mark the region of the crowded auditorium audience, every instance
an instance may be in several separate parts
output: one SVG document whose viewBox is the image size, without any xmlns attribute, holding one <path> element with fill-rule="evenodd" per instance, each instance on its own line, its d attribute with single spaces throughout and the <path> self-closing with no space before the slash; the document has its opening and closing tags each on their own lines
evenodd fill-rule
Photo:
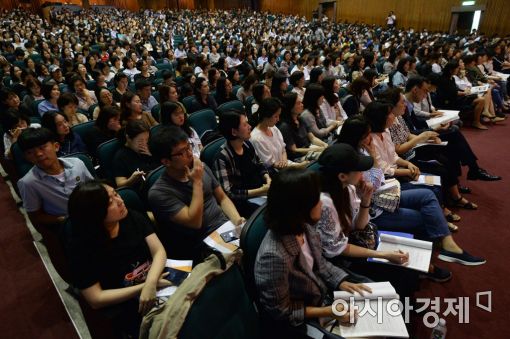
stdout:
<svg viewBox="0 0 510 339">
<path fill-rule="evenodd" d="M 473 34 L 465 36 L 395 29 L 396 16 L 389 14 L 386 27 L 312 20 L 286 15 L 240 10 L 224 11 L 146 10 L 135 13 L 117 9 L 82 11 L 79 17 L 66 9 L 52 12 L 49 21 L 19 9 L 1 13 L 2 37 L 0 44 L 0 116 L 5 160 L 19 171 L 18 190 L 32 224 L 59 232 L 68 219 L 67 261 L 72 265 L 71 282 L 90 306 L 110 315 L 118 332 L 136 338 L 142 317 L 154 306 L 156 289 L 169 285 L 162 272 L 166 258 L 191 259 L 198 265 L 211 251 L 203 240 L 227 221 L 240 227 L 262 206 L 266 206 L 265 221 L 269 230 L 259 248 L 253 273 L 255 294 L 267 324 L 275 324 L 284 333 L 294 333 L 304 322 L 330 316 L 345 324 L 349 319 L 332 313 L 327 293 L 336 290 L 368 292 L 367 282 L 390 280 L 404 296 L 414 292 L 404 285 L 417 277 L 403 267 L 409 259 L 408 252 L 376 252 L 373 244 L 359 240 L 378 229 L 411 233 L 417 238 L 432 241 L 440 247 L 438 259 L 470 266 L 484 264 L 483 252 L 473 256 L 455 242 L 452 232 L 470 232 L 455 225 L 462 219 L 450 207 L 476 210 L 478 206 L 464 196 L 472 191 L 462 181 L 462 166 L 468 166 L 467 180 L 497 181 L 503 178 L 482 168 L 461 130 L 471 128 L 487 135 L 505 121 L 510 110 L 509 85 L 505 78 L 510 71 L 510 38 Z M 398 183 L 397 206 L 391 210 L 380 204 L 378 188 L 393 178 Z M 154 220 L 126 205 L 115 190 L 120 188 L 133 190 L 140 200 L 142 212 L 153 212 Z M 452 272 L 432 264 L 424 277 L 440 283 L 452 279 Z M 443 116 L 442 110 L 458 110 L 461 118 L 430 129 L 427 120 Z M 398 265 L 379 270 L 361 259 L 378 256 Z M 413 183 L 424 173 L 441 177 L 441 187 Z M 144 270 L 142 279 L 124 280 L 135 268 Z M 488 84 L 486 91 L 472 93 L 472 87 Z M 106 183 L 93 177 L 106 178 L 110 172 L 114 181 Z M 26 173 L 18 170 L 27 163 L 34 166 Z M 214 158 L 206 165 L 206 155 Z"/>
</svg>

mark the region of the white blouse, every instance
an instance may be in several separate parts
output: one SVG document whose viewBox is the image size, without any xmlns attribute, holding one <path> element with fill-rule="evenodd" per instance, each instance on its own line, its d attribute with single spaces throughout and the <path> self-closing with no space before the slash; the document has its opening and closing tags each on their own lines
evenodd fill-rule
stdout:
<svg viewBox="0 0 510 339">
<path fill-rule="evenodd" d="M 270 167 L 284 159 L 283 155 L 285 154 L 285 145 L 282 134 L 277 127 L 274 126 L 269 128 L 272 133 L 272 136 L 268 136 L 257 127 L 252 131 L 250 140 L 253 145 L 255 149 L 257 154 L 266 167 Z"/>
</svg>

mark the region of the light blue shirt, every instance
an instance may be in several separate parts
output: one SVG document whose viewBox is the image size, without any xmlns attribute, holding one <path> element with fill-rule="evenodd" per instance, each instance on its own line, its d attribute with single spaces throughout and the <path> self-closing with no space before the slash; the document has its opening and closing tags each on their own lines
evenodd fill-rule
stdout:
<svg viewBox="0 0 510 339">
<path fill-rule="evenodd" d="M 60 181 L 56 176 L 49 175 L 41 169 L 35 166 L 22 178 L 18 182 L 18 186 L 23 202 L 24 209 L 28 212 L 35 212 L 42 209 L 45 213 L 56 216 L 63 216 L 67 215 L 67 205 L 69 196 L 77 185 L 81 182 L 85 182 L 94 179 L 83 162 L 77 158 L 58 158 L 64 168 L 64 173 Z"/>
<path fill-rule="evenodd" d="M 402 72 L 397 71 L 393 76 L 392 80 L 392 84 L 396 87 L 405 87 L 407 82 L 408 78 L 401 73 Z"/>
<path fill-rule="evenodd" d="M 38 106 L 38 111 L 41 117 L 47 112 L 50 111 L 59 111 L 58 107 L 54 105 L 49 101 L 47 100 L 43 100 L 45 101 L 40 102 Z"/>
<path fill-rule="evenodd" d="M 142 110 L 150 113 L 153 107 L 157 105 L 158 103 L 154 96 L 151 95 L 148 99 L 147 101 L 142 100 Z"/>
</svg>

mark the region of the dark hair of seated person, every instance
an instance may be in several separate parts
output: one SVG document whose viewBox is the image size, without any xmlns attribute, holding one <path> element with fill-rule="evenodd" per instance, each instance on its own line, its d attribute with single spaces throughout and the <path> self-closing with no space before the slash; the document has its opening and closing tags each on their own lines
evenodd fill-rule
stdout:
<svg viewBox="0 0 510 339">
<path fill-rule="evenodd" d="M 22 132 L 18 138 L 17 142 L 21 150 L 25 152 L 35 147 L 38 147 L 47 143 L 48 142 L 55 142 L 56 138 L 55 134 L 48 129 L 43 127 L 37 128 L 29 127 Z"/>
<path fill-rule="evenodd" d="M 308 110 L 311 114 L 315 116 L 317 114 L 317 110 L 319 109 L 318 101 L 321 96 L 324 96 L 324 88 L 322 85 L 318 84 L 310 84 L 306 89 L 303 99 L 303 103 L 304 109 Z"/>
<path fill-rule="evenodd" d="M 293 87 L 297 87 L 298 85 L 299 79 L 300 81 L 303 77 L 304 79 L 304 73 L 301 71 L 296 71 L 290 75 L 289 82 Z"/>
<path fill-rule="evenodd" d="M 294 168 L 288 168 L 279 172 L 272 181 L 267 196 L 267 206 L 264 217 L 266 223 L 269 229 L 279 236 L 290 235 L 298 235 L 303 233 L 305 228 L 305 223 L 314 223 L 310 218 L 310 212 L 314 206 L 316 206 L 320 198 L 320 178 L 318 173 L 313 171 Z"/>
<path fill-rule="evenodd" d="M 182 129 L 176 126 L 165 126 L 160 128 L 150 137 L 149 144 L 149 149 L 154 158 L 158 160 L 167 159 L 171 159 L 172 157 L 173 150 L 175 146 L 184 141 L 187 141 L 189 137 Z"/>
<path fill-rule="evenodd" d="M 160 113 L 161 115 L 161 124 L 167 126 L 175 126 L 183 129 L 186 134 L 190 137 L 192 137 L 192 130 L 183 107 L 182 104 L 168 101 L 162 104 Z M 172 115 L 180 108 L 184 116 L 184 122 L 182 126 L 178 126 L 174 124 L 172 120 Z"/>
<path fill-rule="evenodd" d="M 394 88 L 389 88 L 380 94 L 378 97 L 379 100 L 387 102 L 393 106 L 395 106 L 400 100 L 402 92 L 402 89 L 398 87 L 392 87 Z"/>
<path fill-rule="evenodd" d="M 363 113 L 364 117 L 366 118 L 370 125 L 371 129 L 373 133 L 382 133 L 386 128 L 386 123 L 388 115 L 391 113 L 391 106 L 388 102 L 374 101 L 368 104 Z"/>
<path fill-rule="evenodd" d="M 263 97 L 264 91 L 266 85 L 262 83 L 258 83 L 254 85 L 252 91 L 255 102 L 259 103 L 261 102 Z"/>
<path fill-rule="evenodd" d="M 257 112 L 252 117 L 254 121 L 249 123 L 255 126 L 255 121 L 256 119 L 256 124 L 260 123 L 263 119 L 267 119 L 272 117 L 278 110 L 282 108 L 281 101 L 276 98 L 270 97 L 262 100 L 260 104 Z"/>
<path fill-rule="evenodd" d="M 412 91 L 411 90 L 415 87 L 419 87 L 421 88 L 426 81 L 427 83 L 427 78 L 420 76 L 412 76 L 414 77 L 410 77 L 406 84 L 405 88 L 405 92 L 407 93 Z"/>
<path fill-rule="evenodd" d="M 124 136 L 125 138 L 129 137 L 131 140 L 140 134 L 145 132 L 149 132 L 150 130 L 149 126 L 143 121 L 141 120 L 131 120 L 126 123 L 126 125 L 124 131 Z"/>
<path fill-rule="evenodd" d="M 107 190 L 104 186 L 105 182 L 94 180 L 79 184 L 70 195 L 68 203 L 68 210 L 69 218 L 73 226 L 73 231 L 78 238 L 85 243 L 89 243 L 91 246 L 104 245 L 111 239 L 104 225 L 104 221 L 108 213 L 109 197 Z"/>
<path fill-rule="evenodd" d="M 68 120 L 67 116 L 57 111 L 47 111 L 43 116 L 41 120 L 41 126 L 46 128 L 53 132 L 59 142 L 64 141 L 62 140 L 58 140 L 62 137 L 58 134 L 57 130 L 58 128 L 56 123 L 55 120 L 58 115 L 62 116 L 64 118 L 67 123 L 69 121 Z M 70 129 L 68 134 L 64 136 L 64 139 L 69 139 L 67 140 L 73 141 L 75 137 L 75 136 L 74 132 Z"/>
<path fill-rule="evenodd" d="M 343 143 L 351 145 L 357 151 L 360 147 L 361 141 L 368 136 L 371 131 L 370 125 L 366 119 L 361 115 L 355 115 L 345 120 L 339 135 L 336 140 L 337 143 Z"/>
<path fill-rule="evenodd" d="M 321 85 L 323 86 L 324 90 L 324 98 L 330 106 L 333 106 L 339 102 L 339 99 L 334 90 L 334 86 L 337 80 L 335 77 L 326 77 L 322 80 Z"/>
<path fill-rule="evenodd" d="M 236 110 L 231 110 L 225 112 L 220 116 L 218 128 L 223 137 L 228 141 L 237 139 L 237 137 L 232 134 L 232 129 L 238 129 L 240 124 L 242 114 L 243 116 L 246 113 Z"/>
<path fill-rule="evenodd" d="M 108 129 L 108 124 L 111 118 L 118 117 L 120 118 L 121 112 L 119 107 L 115 106 L 106 106 L 102 107 L 96 120 L 95 121 L 95 127 L 106 134 L 110 134 L 115 137 L 116 132 Z"/>
</svg>

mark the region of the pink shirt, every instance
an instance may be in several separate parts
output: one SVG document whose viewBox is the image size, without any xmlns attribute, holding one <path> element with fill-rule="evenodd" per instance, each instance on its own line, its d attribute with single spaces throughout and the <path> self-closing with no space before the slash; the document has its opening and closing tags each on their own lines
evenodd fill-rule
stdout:
<svg viewBox="0 0 510 339">
<path fill-rule="evenodd" d="M 377 165 L 377 167 L 383 170 L 385 175 L 394 176 L 395 171 L 398 167 L 396 163 L 399 157 L 395 151 L 395 147 L 387 128 L 382 134 L 382 141 L 380 136 L 376 133 L 372 133 L 372 141 L 374 145 L 375 149 L 376 156 L 374 160 Z"/>
</svg>

